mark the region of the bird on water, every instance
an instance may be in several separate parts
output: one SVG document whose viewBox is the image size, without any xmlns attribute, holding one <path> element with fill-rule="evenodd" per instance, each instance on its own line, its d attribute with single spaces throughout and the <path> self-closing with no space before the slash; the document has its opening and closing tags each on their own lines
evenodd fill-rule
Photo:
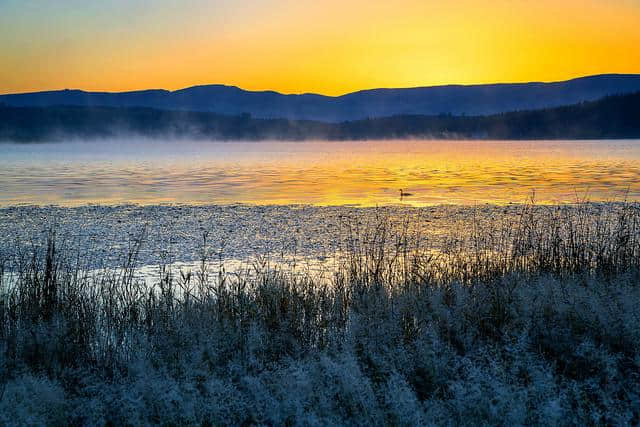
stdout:
<svg viewBox="0 0 640 427">
<path fill-rule="evenodd" d="M 398 190 L 400 191 L 400 197 L 401 199 L 408 196 L 412 196 L 414 194 L 405 192 L 404 193 L 403 189 Z"/>
</svg>

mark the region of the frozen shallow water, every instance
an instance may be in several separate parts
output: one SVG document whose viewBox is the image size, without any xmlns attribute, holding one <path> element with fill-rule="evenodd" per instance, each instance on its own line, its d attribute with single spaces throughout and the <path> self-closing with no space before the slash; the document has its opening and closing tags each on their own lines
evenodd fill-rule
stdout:
<svg viewBox="0 0 640 427">
<path fill-rule="evenodd" d="M 364 208 L 340 206 L 278 205 L 263 206 L 239 205 L 119 205 L 115 206 L 89 205 L 78 207 L 38 206 L 14 206 L 0 209 L 0 261 L 19 258 L 43 247 L 50 232 L 55 232 L 58 249 L 78 255 L 84 269 L 114 268 L 125 265 L 129 252 L 140 242 L 136 265 L 147 275 L 154 275 L 159 264 L 193 269 L 204 258 L 213 271 L 222 267 L 227 271 L 252 268 L 261 263 L 284 269 L 331 269 L 331 262 L 354 246 L 367 242 L 359 239 L 371 239 L 376 226 L 385 223 L 388 229 L 386 245 L 394 245 L 399 234 L 405 233 L 410 241 L 424 249 L 439 250 L 446 247 L 452 240 L 469 234 L 473 226 L 486 232 L 493 227 L 500 227 L 515 222 L 522 209 L 522 205 L 480 205 L 474 206 L 444 205 L 423 207 L 391 206 Z M 589 210 L 594 213 L 612 206 L 605 203 L 589 203 Z M 539 206 L 545 210 L 561 209 L 557 206 Z"/>
<path fill-rule="evenodd" d="M 97 268 L 119 266 L 130 249 L 141 238 L 142 242 L 138 258 L 141 265 L 151 265 L 199 261 L 203 255 L 209 260 L 243 260 L 249 257 L 281 262 L 297 257 L 326 259 L 343 250 L 351 237 L 358 235 L 359 231 L 385 220 L 398 227 L 405 227 L 413 233 L 424 231 L 423 239 L 437 245 L 437 241 L 449 232 L 456 222 L 463 221 L 474 209 L 457 206 L 444 206 L 417 208 L 394 206 L 375 208 L 359 208 L 343 206 L 318 207 L 299 205 L 254 206 L 250 205 L 161 205 L 149 206 L 127 205 L 113 206 L 92 205 L 72 208 L 49 206 L 19 206 L 0 209 L 1 253 L 7 256 L 30 251 L 32 247 L 44 244 L 47 234 L 53 230 L 60 245 L 70 250 L 82 253 L 90 266 Z M 493 206 L 482 209 L 516 212 L 518 208 Z"/>
</svg>

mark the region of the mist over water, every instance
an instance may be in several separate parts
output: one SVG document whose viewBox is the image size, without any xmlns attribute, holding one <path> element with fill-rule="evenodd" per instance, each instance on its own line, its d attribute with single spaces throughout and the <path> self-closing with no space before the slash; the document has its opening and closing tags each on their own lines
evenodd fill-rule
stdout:
<svg viewBox="0 0 640 427">
<path fill-rule="evenodd" d="M 121 140 L 80 143 L 32 144 L 0 144 L 0 205 L 35 204 L 81 205 L 89 203 L 118 204 L 130 202 L 144 204 L 173 203 L 205 204 L 216 203 L 353 205 L 370 206 L 400 203 L 417 206 L 442 203 L 463 204 L 524 202 L 535 189 L 536 201 L 543 203 L 574 202 L 578 196 L 593 200 L 640 200 L 640 140 L 546 141 L 452 141 L 278 142 L 214 142 Z M 400 188 L 414 195 L 400 201 Z"/>
</svg>

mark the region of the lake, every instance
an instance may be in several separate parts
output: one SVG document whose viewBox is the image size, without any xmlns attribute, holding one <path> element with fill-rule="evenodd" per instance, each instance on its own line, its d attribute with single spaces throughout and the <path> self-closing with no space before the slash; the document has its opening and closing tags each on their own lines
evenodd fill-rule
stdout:
<svg viewBox="0 0 640 427">
<path fill-rule="evenodd" d="M 334 142 L 213 142 L 124 140 L 111 141 L 39 144 L 0 144 L 0 206 L 23 204 L 52 204 L 74 206 L 91 203 L 114 204 L 128 203 L 151 204 L 175 203 L 194 204 L 292 204 L 369 206 L 399 204 L 418 206 L 441 204 L 517 203 L 526 201 L 534 191 L 537 203 L 573 202 L 586 197 L 591 201 L 640 200 L 640 140 L 540 141 L 435 141 L 431 140 Z M 400 188 L 414 195 L 400 199 Z"/>
</svg>

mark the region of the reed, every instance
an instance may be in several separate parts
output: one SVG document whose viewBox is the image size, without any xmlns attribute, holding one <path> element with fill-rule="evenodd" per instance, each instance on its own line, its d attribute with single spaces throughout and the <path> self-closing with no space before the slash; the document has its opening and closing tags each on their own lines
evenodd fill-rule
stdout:
<svg viewBox="0 0 640 427">
<path fill-rule="evenodd" d="M 634 424 L 640 421 L 640 206 L 629 203 L 602 205 L 586 203 L 570 206 L 524 205 L 519 214 L 468 227 L 464 233 L 453 233 L 449 244 L 437 251 L 425 246 L 406 221 L 397 227 L 384 218 L 371 226 L 347 224 L 352 230 L 330 281 L 310 275 L 292 276 L 279 269 L 257 270 L 248 275 L 209 272 L 209 240 L 204 233 L 199 271 L 176 270 L 169 265 L 161 267 L 153 286 L 135 279 L 136 258 L 145 240 L 144 233 L 132 241 L 119 269 L 88 270 L 81 254 L 68 250 L 52 231 L 42 246 L 35 245 L 29 253 L 0 257 L 0 424 L 23 422 L 94 424 L 425 424 Z"/>
</svg>

